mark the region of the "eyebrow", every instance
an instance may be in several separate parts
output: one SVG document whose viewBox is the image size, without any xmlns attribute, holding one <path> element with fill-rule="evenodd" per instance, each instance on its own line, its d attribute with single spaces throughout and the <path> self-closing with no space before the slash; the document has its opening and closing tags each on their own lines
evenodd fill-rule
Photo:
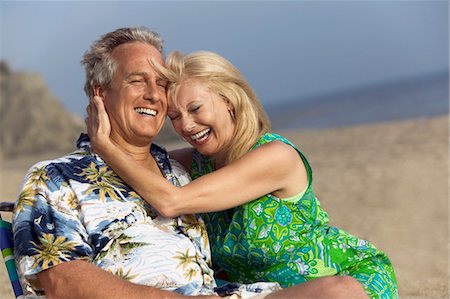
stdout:
<svg viewBox="0 0 450 299">
<path fill-rule="evenodd" d="M 188 107 L 188 106 L 201 104 L 203 102 L 200 100 L 198 100 L 194 98 L 195 99 L 190 100 L 187 104 L 186 106 Z"/>
<path fill-rule="evenodd" d="M 125 79 L 129 79 L 131 77 L 136 76 L 140 76 L 146 78 L 150 78 L 150 76 L 148 72 L 133 72 L 129 74 L 125 77 Z M 163 76 L 162 76 L 157 73 L 156 72 L 156 76 L 155 81 L 168 81 L 168 79 Z"/>
<path fill-rule="evenodd" d="M 129 74 L 125 77 L 127 79 L 131 77 L 136 76 L 148 77 L 148 73 L 144 72 L 133 72 Z"/>
</svg>

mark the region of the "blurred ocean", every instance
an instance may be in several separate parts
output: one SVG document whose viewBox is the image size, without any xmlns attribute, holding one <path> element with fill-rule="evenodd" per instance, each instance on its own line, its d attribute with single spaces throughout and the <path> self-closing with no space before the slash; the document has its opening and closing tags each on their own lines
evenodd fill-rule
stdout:
<svg viewBox="0 0 450 299">
<path fill-rule="evenodd" d="M 315 129 L 346 126 L 358 124 L 435 116 L 449 113 L 449 72 L 445 71 L 431 75 L 353 89 L 309 98 L 283 102 L 271 105 L 264 105 L 269 116 L 274 130 L 307 128 L 305 129 Z"/>
</svg>

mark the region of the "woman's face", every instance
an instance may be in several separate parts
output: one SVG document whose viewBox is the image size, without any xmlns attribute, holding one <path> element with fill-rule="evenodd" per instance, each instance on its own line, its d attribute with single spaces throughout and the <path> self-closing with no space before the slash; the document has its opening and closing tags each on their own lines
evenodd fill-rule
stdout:
<svg viewBox="0 0 450 299">
<path fill-rule="evenodd" d="M 187 80 L 180 85 L 176 98 L 170 100 L 168 110 L 168 115 L 171 120 L 176 132 L 186 140 L 201 153 L 206 156 L 218 158 L 224 158 L 226 149 L 233 139 L 235 125 L 230 113 L 231 105 L 226 102 L 220 95 L 210 91 L 202 81 L 198 80 Z"/>
</svg>

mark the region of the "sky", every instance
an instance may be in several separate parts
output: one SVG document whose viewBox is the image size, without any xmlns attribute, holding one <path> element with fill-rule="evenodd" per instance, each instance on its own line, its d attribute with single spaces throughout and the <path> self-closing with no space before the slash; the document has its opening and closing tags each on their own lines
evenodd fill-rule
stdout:
<svg viewBox="0 0 450 299">
<path fill-rule="evenodd" d="M 134 26 L 145 26 L 160 33 L 165 41 L 165 53 L 176 50 L 186 53 L 198 50 L 207 50 L 219 53 L 239 68 L 255 90 L 264 105 L 271 105 L 293 100 L 302 101 L 314 96 L 373 84 L 426 75 L 448 70 L 449 62 L 448 2 L 435 0 L 413 1 L 338 1 L 135 1 L 13 1 L 3 0 L 0 4 L 0 59 L 6 60 L 14 70 L 40 73 L 56 97 L 73 113 L 83 116 L 87 99 L 83 91 L 84 71 L 80 64 L 81 57 L 93 41 L 105 33 L 121 27 Z"/>
</svg>

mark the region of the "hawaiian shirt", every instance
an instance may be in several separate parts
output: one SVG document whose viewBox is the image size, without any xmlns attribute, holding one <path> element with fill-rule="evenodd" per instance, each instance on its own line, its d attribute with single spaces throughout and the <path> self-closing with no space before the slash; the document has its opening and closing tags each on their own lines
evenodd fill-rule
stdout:
<svg viewBox="0 0 450 299">
<path fill-rule="evenodd" d="M 18 197 L 13 218 L 14 249 L 22 284 L 26 292 L 37 295 L 44 293 L 33 284 L 37 273 L 68 261 L 77 260 L 86 260 L 93 263 L 99 267 L 134 283 L 147 285 L 191 295 L 200 294 L 211 294 L 216 285 L 210 265 L 210 251 L 205 225 L 201 219 L 193 215 L 186 215 L 172 219 L 164 218 L 148 204 L 110 169 L 102 159 L 91 151 L 88 136 L 82 133 L 77 143 L 78 150 L 66 156 L 55 160 L 39 162 L 28 171 L 21 192 Z M 173 161 L 169 159 L 165 150 L 153 144 L 150 152 L 157 162 L 166 179 L 175 185 L 180 186 L 190 181 L 189 175 Z"/>
</svg>

